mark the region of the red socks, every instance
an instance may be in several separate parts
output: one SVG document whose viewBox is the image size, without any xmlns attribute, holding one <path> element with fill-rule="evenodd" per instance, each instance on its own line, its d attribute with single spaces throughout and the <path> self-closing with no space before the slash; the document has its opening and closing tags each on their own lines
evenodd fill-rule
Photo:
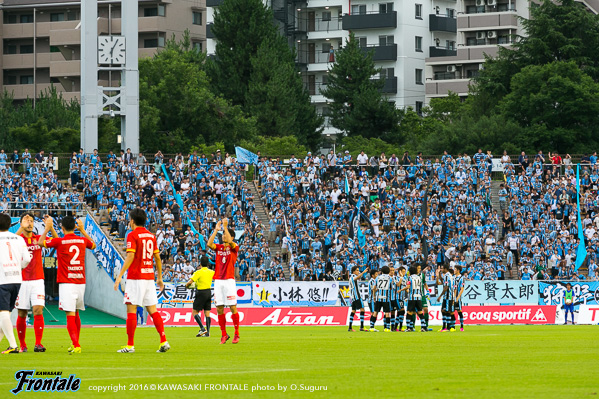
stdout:
<svg viewBox="0 0 599 399">
<path fill-rule="evenodd" d="M 18 336 L 20 347 L 22 348 L 26 347 L 25 339 L 26 335 L 26 318 L 19 316 L 17 318 L 16 325 Z"/>
<path fill-rule="evenodd" d="M 235 335 L 239 335 L 239 313 L 236 313 L 231 315 L 232 320 L 235 330 Z"/>
<path fill-rule="evenodd" d="M 226 336 L 227 335 L 226 326 L 226 319 L 225 314 L 221 314 L 219 315 L 218 316 L 218 320 L 219 324 L 222 334 L 222 336 Z"/>
<path fill-rule="evenodd" d="M 126 328 L 128 338 L 128 342 L 127 345 L 130 346 L 134 346 L 134 337 L 137 324 L 137 314 L 135 313 L 127 313 Z"/>
<path fill-rule="evenodd" d="M 80 338 L 81 324 L 80 316 L 78 311 L 76 311 L 75 320 L 76 325 L 77 329 L 77 335 L 78 339 Z"/>
<path fill-rule="evenodd" d="M 156 329 L 160 336 L 160 343 L 166 342 L 167 341 L 164 330 L 164 326 L 162 318 L 159 312 L 154 312 L 151 316 Z M 135 322 L 136 320 L 136 314 L 132 314 L 135 316 Z"/>
<path fill-rule="evenodd" d="M 34 328 L 36 343 L 36 345 L 41 345 L 42 335 L 43 337 L 44 325 L 44 320 L 43 313 L 42 315 L 38 315 L 34 316 Z"/>
<path fill-rule="evenodd" d="M 72 341 L 74 347 L 79 347 L 79 336 L 77 327 L 76 316 L 68 316 L 67 314 L 67 330 L 69 334 Z"/>
</svg>

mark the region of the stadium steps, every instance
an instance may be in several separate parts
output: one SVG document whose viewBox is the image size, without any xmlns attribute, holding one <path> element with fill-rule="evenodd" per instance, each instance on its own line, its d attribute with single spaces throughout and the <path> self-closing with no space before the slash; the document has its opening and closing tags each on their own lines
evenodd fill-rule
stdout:
<svg viewBox="0 0 599 399">
<path fill-rule="evenodd" d="M 254 201 L 256 215 L 260 224 L 262 224 L 264 227 L 265 234 L 269 235 L 270 218 L 267 210 L 262 200 L 262 196 L 258 187 L 257 181 L 252 181 L 249 185 L 251 191 L 256 201 Z M 276 253 L 282 253 L 282 243 L 269 242 L 269 248 L 271 257 Z M 290 279 L 290 271 L 289 266 L 287 262 L 282 261 L 282 265 L 286 280 L 289 281 Z"/>
</svg>

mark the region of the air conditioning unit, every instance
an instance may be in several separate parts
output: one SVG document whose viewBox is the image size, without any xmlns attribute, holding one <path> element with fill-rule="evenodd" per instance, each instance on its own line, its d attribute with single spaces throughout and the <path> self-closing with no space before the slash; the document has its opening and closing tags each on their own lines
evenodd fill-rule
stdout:
<svg viewBox="0 0 599 399">
<path fill-rule="evenodd" d="M 485 0 L 476 0 L 476 6 L 485 6 Z"/>
<path fill-rule="evenodd" d="M 447 72 L 451 73 L 456 72 L 456 66 L 454 65 L 448 65 L 447 68 Z"/>
<path fill-rule="evenodd" d="M 487 38 L 492 39 L 496 38 L 497 36 L 497 32 L 495 31 L 488 31 L 487 34 Z"/>
<path fill-rule="evenodd" d="M 476 35 L 476 39 L 479 40 L 484 40 L 486 37 L 486 32 L 482 31 L 484 32 L 477 32 Z"/>
<path fill-rule="evenodd" d="M 489 6 L 496 6 L 497 3 L 496 0 L 487 0 L 487 3 L 485 3 Z"/>
</svg>

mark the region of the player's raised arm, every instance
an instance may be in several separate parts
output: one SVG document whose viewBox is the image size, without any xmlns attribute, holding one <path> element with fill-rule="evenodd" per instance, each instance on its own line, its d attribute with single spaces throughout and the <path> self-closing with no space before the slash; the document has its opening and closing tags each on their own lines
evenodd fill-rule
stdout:
<svg viewBox="0 0 599 399">
<path fill-rule="evenodd" d="M 92 238 L 91 238 L 85 230 L 84 222 L 80 219 L 76 219 L 76 227 L 85 238 L 88 239 L 91 243 L 92 244 L 90 249 L 95 249 L 96 245 Z"/>
<path fill-rule="evenodd" d="M 214 250 L 216 247 L 214 243 L 214 239 L 215 239 L 218 232 L 221 229 L 222 225 L 222 221 L 218 221 L 215 229 L 209 238 L 208 242 L 207 243 L 207 247 Z"/>
<path fill-rule="evenodd" d="M 222 222 L 223 228 L 223 239 L 224 243 L 228 244 L 230 248 L 235 248 L 235 244 L 236 245 L 233 241 L 233 237 L 232 237 L 228 228 L 228 218 L 224 218 Z"/>
<path fill-rule="evenodd" d="M 45 226 L 44 230 L 40 236 L 38 240 L 38 245 L 45 247 L 46 247 L 46 243 L 45 242 L 47 235 L 50 230 L 54 230 L 53 225 L 53 219 L 48 215 L 47 214 L 44 220 Z"/>
</svg>

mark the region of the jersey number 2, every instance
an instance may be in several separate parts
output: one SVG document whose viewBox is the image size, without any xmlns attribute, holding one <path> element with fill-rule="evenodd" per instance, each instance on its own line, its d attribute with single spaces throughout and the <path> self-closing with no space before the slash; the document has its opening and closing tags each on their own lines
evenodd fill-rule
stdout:
<svg viewBox="0 0 599 399">
<path fill-rule="evenodd" d="M 80 254 L 80 250 L 76 245 L 72 245 L 69 249 L 69 253 L 73 253 L 74 251 L 74 254 L 70 262 L 72 266 L 73 265 L 80 265 L 81 263 L 79 259 L 78 259 Z"/>
</svg>

